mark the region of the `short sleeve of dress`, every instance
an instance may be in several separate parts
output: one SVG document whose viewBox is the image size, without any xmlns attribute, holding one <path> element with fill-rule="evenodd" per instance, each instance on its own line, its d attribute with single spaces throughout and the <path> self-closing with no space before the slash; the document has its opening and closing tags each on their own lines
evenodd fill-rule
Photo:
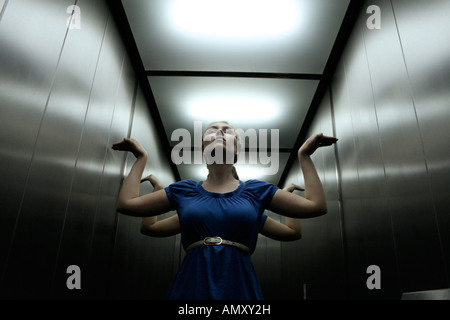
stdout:
<svg viewBox="0 0 450 320">
<path fill-rule="evenodd" d="M 196 187 L 196 182 L 192 180 L 184 180 L 174 183 L 170 184 L 168 187 L 164 188 L 165 191 L 170 203 L 172 207 L 172 209 L 178 209 L 178 207 L 180 200 L 184 198 L 194 191 Z"/>
<path fill-rule="evenodd" d="M 260 220 L 259 219 L 259 223 L 257 227 L 257 231 L 260 232 L 261 232 L 262 229 L 268 217 L 265 213 L 263 213 Z"/>
<path fill-rule="evenodd" d="M 279 188 L 273 184 L 266 182 L 258 180 L 250 180 L 246 181 L 246 188 L 256 196 L 258 201 L 262 204 L 263 208 L 266 208 L 270 203 L 274 195 Z"/>
<path fill-rule="evenodd" d="M 258 233 L 262 229 L 268 217 L 264 212 L 270 203 L 274 195 L 279 188 L 273 184 L 258 180 L 249 180 L 245 182 L 245 190 L 253 196 L 255 200 L 255 205 L 259 208 L 258 210 L 261 215 L 261 219 L 259 219 L 257 227 Z"/>
</svg>

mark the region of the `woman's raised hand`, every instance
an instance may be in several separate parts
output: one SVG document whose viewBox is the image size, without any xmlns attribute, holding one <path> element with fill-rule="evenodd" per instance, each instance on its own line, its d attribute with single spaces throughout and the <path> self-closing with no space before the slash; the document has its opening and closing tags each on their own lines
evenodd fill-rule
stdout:
<svg viewBox="0 0 450 320">
<path fill-rule="evenodd" d="M 337 142 L 339 140 L 338 139 L 334 137 L 324 136 L 321 132 L 320 134 L 316 134 L 307 139 L 298 151 L 299 155 L 311 155 L 320 147 L 329 146 Z"/>
<path fill-rule="evenodd" d="M 128 151 L 133 153 L 136 158 L 142 157 L 147 155 L 147 151 L 143 148 L 139 142 L 133 139 L 125 138 L 122 141 L 114 143 L 112 146 L 113 151 L 114 150 L 123 151 Z"/>
<path fill-rule="evenodd" d="M 293 192 L 294 190 L 305 191 L 305 189 L 304 188 L 297 185 L 293 183 L 292 183 L 287 186 L 288 187 L 282 188 L 285 190 L 289 192 Z"/>
</svg>

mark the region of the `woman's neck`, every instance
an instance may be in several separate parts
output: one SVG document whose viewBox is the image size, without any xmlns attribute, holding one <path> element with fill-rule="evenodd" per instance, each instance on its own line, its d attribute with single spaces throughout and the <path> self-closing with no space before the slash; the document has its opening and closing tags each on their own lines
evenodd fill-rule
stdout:
<svg viewBox="0 0 450 320">
<path fill-rule="evenodd" d="M 219 184 L 236 181 L 236 179 L 234 178 L 232 173 L 233 165 L 221 164 L 213 164 L 207 166 L 209 171 L 209 172 L 208 176 L 206 180 L 210 183 Z"/>
<path fill-rule="evenodd" d="M 234 191 L 238 187 L 240 182 L 234 178 L 232 173 L 233 165 L 222 164 L 218 165 L 216 164 L 208 165 L 209 173 L 207 179 L 203 183 L 203 185 L 207 191 L 222 193 Z"/>
</svg>

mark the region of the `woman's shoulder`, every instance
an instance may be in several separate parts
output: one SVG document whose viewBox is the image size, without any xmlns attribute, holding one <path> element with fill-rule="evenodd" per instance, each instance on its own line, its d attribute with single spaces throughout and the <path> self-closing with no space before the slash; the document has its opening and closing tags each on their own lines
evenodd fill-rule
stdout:
<svg viewBox="0 0 450 320">
<path fill-rule="evenodd" d="M 165 188 L 166 193 L 169 197 L 169 198 L 188 195 L 189 194 L 196 193 L 198 192 L 197 187 L 198 182 L 197 182 L 193 180 L 180 180 L 182 181 L 175 182 L 171 184 Z"/>
<path fill-rule="evenodd" d="M 172 183 L 172 185 L 188 185 L 190 186 L 199 184 L 197 183 L 199 182 L 189 179 L 185 179 L 187 180 L 181 180 L 177 182 Z"/>
<path fill-rule="evenodd" d="M 250 186 L 257 186 L 272 185 L 272 184 L 261 180 L 255 179 L 251 179 L 243 181 L 244 184 Z"/>
<path fill-rule="evenodd" d="M 246 189 L 252 189 L 254 190 L 272 188 L 277 188 L 274 184 L 260 180 L 255 179 L 251 179 L 243 182 L 242 183 Z"/>
<path fill-rule="evenodd" d="M 189 189 L 196 188 L 198 182 L 193 180 L 187 179 L 188 180 L 183 180 L 175 182 L 171 184 L 170 184 L 168 188 L 173 189 Z"/>
<path fill-rule="evenodd" d="M 265 202 L 270 201 L 275 193 L 279 188 L 275 185 L 271 183 L 255 179 L 251 179 L 244 182 L 243 189 L 244 189 L 243 193 L 251 195 L 253 197 L 255 197 L 260 200 Z"/>
</svg>

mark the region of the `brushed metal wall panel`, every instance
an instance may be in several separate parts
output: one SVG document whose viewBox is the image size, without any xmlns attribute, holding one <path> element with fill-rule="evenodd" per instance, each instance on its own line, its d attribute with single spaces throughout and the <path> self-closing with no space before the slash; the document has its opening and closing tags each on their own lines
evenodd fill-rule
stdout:
<svg viewBox="0 0 450 320">
<path fill-rule="evenodd" d="M 348 250 L 347 255 L 349 270 L 349 293 L 357 292 L 356 297 L 376 298 L 380 292 L 367 290 L 366 285 L 366 268 L 374 263 L 384 269 L 383 278 L 386 283 L 383 287 L 383 294 L 397 291 L 397 287 L 394 245 L 390 211 L 387 205 L 386 192 L 386 177 L 384 171 L 384 163 L 381 147 L 377 115 L 374 105 L 370 72 L 367 60 L 362 30 L 366 27 L 366 16 L 361 16 L 354 30 L 341 63 L 345 72 L 345 89 L 348 99 L 348 106 L 342 106 L 337 99 L 334 104 L 335 109 L 344 108 L 350 120 L 352 136 L 349 140 L 339 141 L 339 156 L 343 153 L 342 145 L 349 144 L 353 146 L 355 159 L 354 164 L 354 184 L 358 187 L 350 192 L 346 189 L 348 185 L 343 179 L 343 205 L 345 214 L 344 218 Z M 349 126 L 336 121 L 336 128 Z M 346 166 L 344 160 L 340 160 L 341 166 Z"/>
<path fill-rule="evenodd" d="M 114 252 L 113 271 L 112 276 L 115 280 L 111 285 L 110 295 L 119 298 L 131 298 L 164 299 L 167 290 L 179 265 L 179 259 L 180 243 L 175 236 L 164 238 L 156 238 L 145 236 L 140 233 L 141 218 L 119 215 L 116 236 L 116 243 Z M 168 162 L 162 157 L 163 149 L 159 141 L 158 133 L 152 125 L 150 115 L 141 90 L 139 90 L 134 111 L 131 133 L 131 137 L 138 140 L 148 151 L 149 157 L 144 175 L 154 174 L 166 186 L 175 181 Z M 125 170 L 125 176 L 128 174 L 135 160 L 134 155 L 130 154 L 127 157 L 127 166 Z M 141 184 L 141 194 L 150 193 L 153 189 L 149 182 Z M 169 212 L 157 218 L 165 218 L 171 216 L 175 212 Z"/>
<path fill-rule="evenodd" d="M 89 103 L 92 84 L 94 78 L 106 23 L 107 13 L 103 2 L 78 2 L 89 9 L 84 12 L 83 30 L 72 30 L 68 33 L 60 59 L 54 81 L 36 142 L 35 150 L 24 195 L 8 268 L 7 279 L 21 280 L 12 284 L 15 291 L 26 296 L 34 296 L 41 292 L 48 292 L 52 286 L 60 241 L 67 212 L 69 198 L 71 194 L 75 177 L 75 168 L 80 150 L 80 144 Z M 24 273 L 22 265 L 34 265 L 34 271 L 39 277 L 32 273 Z M 89 46 L 89 50 L 85 50 L 84 46 Z M 59 27 L 66 28 L 65 24 Z"/>
<path fill-rule="evenodd" d="M 392 216 L 399 273 L 399 280 L 402 291 L 412 291 L 441 286 L 446 277 L 442 259 L 440 242 L 429 188 L 427 181 L 426 163 L 423 152 L 423 142 L 417 120 L 415 103 L 416 99 L 412 92 L 408 76 L 408 70 L 403 56 L 404 49 L 400 40 L 394 14 L 390 1 L 374 1 L 383 11 L 383 27 L 375 33 L 364 27 L 364 32 L 368 63 L 370 68 L 375 105 L 377 112 L 383 156 L 387 180 L 388 201 Z M 428 37 L 424 33 L 421 37 Z M 433 23 L 432 18 L 428 23 Z M 408 19 L 414 19 L 413 15 Z"/>
<path fill-rule="evenodd" d="M 450 93 L 448 89 L 450 85 L 450 44 L 447 40 L 447 31 L 450 27 L 450 2 L 442 0 L 429 1 L 426 5 L 421 1 L 402 1 L 396 0 L 393 4 L 397 25 L 402 44 L 406 66 L 413 96 L 416 115 L 423 146 L 423 153 L 426 163 L 427 181 L 423 183 L 428 185 L 435 217 L 446 266 L 447 287 L 449 286 L 450 266 L 450 217 L 449 213 L 450 203 L 450 192 L 448 187 L 450 180 L 450 139 L 448 121 L 450 117 Z"/>
<path fill-rule="evenodd" d="M 4 97 L 8 100 L 11 112 L 7 119 L 15 124 L 13 127 L 6 127 L 7 132 L 5 136 L 16 136 L 7 143 L 10 155 L 30 157 L 32 164 L 51 163 L 59 168 L 64 168 L 67 164 L 64 157 L 54 157 L 55 153 L 39 152 L 37 135 L 43 133 L 43 123 L 48 116 L 55 120 L 59 118 L 50 111 L 50 102 L 46 105 L 53 82 L 53 78 L 66 31 L 66 9 L 70 2 L 62 1 L 54 6 L 51 1 L 36 2 L 26 1 L 20 3 L 10 2 L 2 20 L 2 48 L 11 54 L 4 65 L 5 76 L 12 75 L 10 80 L 6 81 Z M 20 180 L 24 173 L 27 177 L 26 184 L 13 190 L 12 202 L 7 205 L 13 210 L 18 209 L 15 216 L 14 226 L 8 225 L 13 231 L 9 245 L 7 263 L 3 277 L 4 281 L 17 281 L 6 286 L 6 292 L 25 292 L 24 287 L 31 287 L 23 294 L 32 295 L 37 291 L 47 290 L 54 260 L 53 251 L 58 242 L 57 230 L 44 227 L 39 222 L 53 220 L 49 214 L 57 205 L 65 206 L 60 200 L 64 188 L 60 182 L 64 180 L 64 174 L 53 186 L 49 181 L 59 175 L 49 166 L 35 170 L 27 164 L 12 170 Z M 23 269 L 22 265 L 35 266 L 37 273 L 41 272 L 42 277 L 34 276 Z M 54 149 L 54 139 L 50 136 L 44 144 Z M 24 12 L 39 11 L 40 15 L 29 17 Z M 54 192 L 55 199 L 48 197 L 47 192 Z M 43 244 L 47 241 L 53 242 L 48 249 Z M 22 137 L 17 143 L 10 143 Z M 41 208 L 44 203 L 48 208 Z M 21 160 L 17 164 L 24 164 Z M 22 131 L 21 127 L 28 128 Z"/>
<path fill-rule="evenodd" d="M 123 173 L 123 168 L 125 159 L 124 154 L 116 152 L 109 148 L 114 142 L 119 141 L 124 137 L 128 135 L 129 125 L 132 113 L 132 107 L 136 85 L 136 81 L 133 70 L 127 56 L 125 56 L 121 70 L 120 82 L 114 95 L 117 99 L 114 103 L 114 110 L 110 124 L 109 135 L 106 145 L 104 160 L 103 174 L 99 188 L 99 195 L 96 205 L 96 209 L 89 254 L 88 269 L 88 283 L 90 284 L 89 297 L 109 297 L 109 284 L 113 281 L 109 272 L 111 267 L 114 250 L 114 245 L 116 230 L 116 223 L 118 216 L 116 209 L 116 203 Z M 121 48 L 116 48 L 118 53 Z"/>
<path fill-rule="evenodd" d="M 139 242 L 135 244 L 141 248 L 142 255 L 136 255 L 136 263 L 143 264 L 142 269 L 146 272 L 137 278 L 145 283 L 138 285 L 143 289 L 142 296 L 154 299 L 157 298 L 164 298 L 169 285 L 174 277 L 174 269 L 172 265 L 180 265 L 179 255 L 181 243 L 178 239 L 179 235 L 166 238 L 151 238 L 139 234 Z M 148 119 L 152 119 L 151 118 L 141 90 L 137 97 L 131 136 L 142 142 L 150 153 L 147 166 L 144 175 L 154 174 L 160 179 L 163 185 L 167 186 L 175 181 L 168 162 L 164 155 L 164 149 L 160 142 L 159 134 Z M 153 189 L 148 182 L 141 187 L 148 190 L 143 189 L 141 192 L 148 192 Z M 160 220 L 171 216 L 176 212 L 170 212 L 158 217 Z M 139 223 L 140 226 L 140 219 L 137 219 Z"/>
<path fill-rule="evenodd" d="M 335 150 L 333 146 L 319 149 L 314 153 L 312 158 L 314 162 L 326 194 L 328 211 L 326 215 L 311 219 L 304 220 L 303 237 L 301 241 L 307 256 L 303 259 L 310 273 L 304 279 L 306 299 L 340 299 L 345 297 L 344 245 L 342 236 L 341 215 L 336 167 Z M 307 137 L 320 132 L 328 136 L 334 136 L 330 95 L 327 92 L 310 128 Z"/>
<path fill-rule="evenodd" d="M 75 290 L 68 290 L 65 283 L 67 266 L 74 264 L 78 265 L 83 272 L 83 279 L 88 280 L 88 273 L 89 257 L 94 234 L 95 220 L 101 195 L 100 190 L 104 174 L 105 154 L 110 147 L 109 137 L 111 133 L 111 124 L 115 109 L 115 105 L 122 72 L 124 49 L 114 45 L 117 37 L 117 31 L 113 27 L 114 21 L 110 18 L 104 21 L 106 28 L 103 40 L 99 39 L 101 46 L 100 53 L 93 55 L 98 61 L 89 95 L 89 99 L 81 133 L 70 192 L 64 217 L 64 222 L 58 252 L 58 264 L 55 277 L 53 293 L 59 297 L 71 297 L 84 296 L 87 290 L 82 292 Z M 84 5 L 83 10 L 94 10 Z M 114 216 L 115 209 L 109 214 Z M 124 125 L 128 124 L 125 117 Z M 103 12 L 107 10 L 100 8 Z M 107 246 L 105 250 L 111 248 Z"/>
<path fill-rule="evenodd" d="M 109 13 L 104 1 L 78 1 L 77 5 L 81 8 L 81 29 L 67 29 L 67 8 L 74 1 L 22 1 L 10 2 L 2 17 L 0 63 L 2 83 L 1 92 L 1 178 L 12 183 L 2 185 L 1 246 L 1 295 L 8 298 L 59 297 L 72 298 L 105 297 L 111 280 L 109 272 L 114 247 L 116 220 L 115 204 L 123 171 L 124 155 L 110 150 L 111 143 L 127 136 L 136 81 L 130 62 L 124 56 L 125 50 L 112 19 L 108 21 Z M 82 270 L 82 291 L 69 291 L 66 286 L 66 267 L 76 263 Z M 165 164 L 162 177 L 165 181 L 172 179 L 169 167 Z M 153 160 L 162 156 L 161 150 L 156 150 Z M 144 120 L 149 123 L 151 117 L 146 113 Z M 142 96 L 138 103 L 145 109 Z M 27 15 L 33 11 L 39 11 L 39 15 Z"/>
<path fill-rule="evenodd" d="M 301 220 L 302 232 L 303 236 L 301 240 L 282 243 L 282 282 L 284 299 L 339 299 L 345 297 L 345 284 L 344 247 L 341 223 L 341 215 L 336 166 L 335 151 L 332 147 L 317 150 L 313 156 L 313 160 L 320 177 L 326 193 L 328 206 L 328 213 L 321 217 Z M 327 92 L 324 98 L 322 104 L 317 112 L 308 132 L 308 136 L 317 133 L 333 136 L 332 116 L 330 96 Z M 286 179 L 286 184 L 294 183 L 304 186 L 303 176 L 297 160 Z"/>
<path fill-rule="evenodd" d="M 0 178 L 3 182 L 1 186 L 0 199 L 2 210 L 0 217 L 0 281 L 4 278 L 12 241 L 15 234 L 16 219 L 20 209 L 24 188 L 27 183 L 28 171 L 33 155 L 36 139 L 44 112 L 59 54 L 64 43 L 65 29 L 65 10 L 70 1 L 61 1 L 50 8 L 51 1 L 42 1 L 38 3 L 31 1 L 9 1 L 1 19 L 0 38 L 0 106 Z M 31 15 L 24 19 L 18 18 L 25 12 L 31 12 L 39 9 L 40 15 Z M 56 19 L 53 15 L 54 11 L 61 12 L 62 19 Z M 40 52 L 35 52 L 37 47 L 41 48 Z M 52 36 L 41 36 L 50 34 Z"/>
<path fill-rule="evenodd" d="M 2 181 L 11 181 L 10 185 L 2 184 L 1 247 L 2 270 L 0 288 L 2 298 L 96 298 L 115 297 L 113 292 L 109 290 L 117 279 L 111 278 L 111 273 L 119 216 L 115 211 L 118 191 L 123 177 L 126 154 L 110 150 L 111 144 L 129 135 L 133 102 L 137 100 L 141 110 L 147 108 L 141 89 L 136 91 L 137 80 L 117 29 L 104 1 L 87 1 L 76 1 L 81 10 L 81 29 L 67 29 L 67 8 L 74 1 L 32 1 L 10 2 L 2 20 L 0 35 L 2 42 L 0 63 L 2 83 L 0 98 L 2 103 L 1 116 L 1 147 Z M 157 164 L 160 177 L 166 184 L 174 179 L 160 147 L 156 149 L 150 161 Z M 81 267 L 82 290 L 68 290 L 66 286 L 67 274 L 66 269 L 70 263 Z M 131 240 L 123 243 L 125 251 L 143 241 L 138 229 L 125 230 Z M 146 112 L 139 121 L 152 130 L 151 116 Z M 125 257 L 138 264 L 143 254 L 140 253 Z M 146 296 L 139 289 L 141 282 L 129 296 Z M 133 273 L 135 283 L 139 283 L 141 275 Z M 168 265 L 154 259 L 161 269 Z M 40 11 L 39 15 L 27 16 L 32 11 Z M 147 272 L 145 263 L 142 267 L 143 275 Z M 129 275 L 121 274 L 122 278 L 129 280 Z M 156 142 L 158 137 L 153 133 L 152 139 Z M 116 255 L 116 262 L 124 256 Z"/>
<path fill-rule="evenodd" d="M 343 255 L 346 279 L 343 292 L 349 299 L 399 299 L 402 292 L 447 287 L 448 283 L 448 187 L 448 132 L 448 76 L 449 46 L 443 31 L 448 25 L 448 2 L 434 0 L 428 5 L 421 1 L 366 1 L 366 7 L 377 4 L 382 12 L 381 29 L 369 30 L 366 25 L 367 15 L 364 9 L 334 75 L 331 87 L 331 103 L 333 120 L 337 138 L 338 185 L 342 196 Z M 379 265 L 382 273 L 382 290 L 369 290 L 365 284 L 368 276 L 366 272 L 368 265 Z M 302 267 L 297 279 L 313 278 L 322 272 L 298 261 Z M 328 103 L 326 97 L 311 125 L 311 131 L 317 130 L 326 117 L 322 112 Z M 303 223 L 305 233 L 301 243 L 306 245 L 306 232 L 316 220 L 312 219 Z M 327 295 L 326 290 L 315 291 L 313 287 L 306 292 L 321 298 Z M 316 238 L 311 246 L 332 246 Z M 287 180 L 300 172 L 298 166 L 293 166 Z M 330 185 L 325 174 L 324 185 L 329 199 Z M 318 166 L 321 178 L 328 165 Z M 333 224 L 327 224 L 324 230 L 331 231 Z"/>
<path fill-rule="evenodd" d="M 342 299 L 345 295 L 345 258 L 344 246 L 341 203 L 337 168 L 336 153 L 336 145 L 331 147 L 323 148 L 318 150 L 317 167 L 325 192 L 327 200 L 328 213 L 324 216 L 312 220 L 312 225 L 315 229 L 310 232 L 317 235 L 320 251 L 314 253 L 320 267 L 320 272 L 316 277 L 318 286 L 312 290 L 307 290 L 306 294 L 312 298 L 321 299 Z M 329 136 L 334 136 L 332 101 L 329 92 L 324 97 L 323 103 L 316 116 L 317 122 L 316 126 L 311 128 L 309 135 L 317 133 L 322 133 Z"/>
<path fill-rule="evenodd" d="M 364 258 L 363 235 L 360 228 L 362 222 L 361 211 L 361 202 L 359 196 L 359 186 L 357 166 L 357 157 L 353 127 L 352 110 L 350 103 L 351 99 L 346 82 L 346 75 L 345 64 L 341 62 L 338 67 L 334 76 L 331 89 L 333 105 L 336 137 L 339 137 L 337 158 L 339 165 L 340 179 L 342 202 L 342 208 L 344 225 L 346 257 L 347 293 L 350 297 L 353 291 L 348 289 L 358 285 L 362 285 L 360 276 L 354 279 L 355 276 L 361 275 L 361 266 L 364 265 Z"/>
<path fill-rule="evenodd" d="M 370 31 L 366 26 L 367 16 L 362 15 L 354 31 L 333 82 L 333 95 L 337 136 L 341 139 L 339 143 L 339 162 L 341 166 L 345 233 L 350 297 L 385 298 L 397 298 L 403 290 L 445 285 L 445 273 L 441 253 L 441 246 L 433 209 L 434 192 L 429 189 L 428 176 L 422 134 L 417 116 L 417 100 L 430 94 L 426 89 L 419 95 L 413 95 L 406 48 L 402 47 L 403 39 L 397 32 L 397 27 L 390 1 L 371 1 L 382 9 L 382 29 Z M 379 265 L 383 271 L 384 286 L 382 291 L 368 291 L 365 284 L 366 276 L 365 269 L 372 264 Z M 423 61 L 413 67 L 424 71 L 427 63 Z M 415 23 L 414 16 L 410 15 L 405 21 Z M 411 39 L 417 40 L 417 32 L 411 32 Z M 433 19 L 427 19 L 429 25 L 433 25 Z"/>
</svg>

